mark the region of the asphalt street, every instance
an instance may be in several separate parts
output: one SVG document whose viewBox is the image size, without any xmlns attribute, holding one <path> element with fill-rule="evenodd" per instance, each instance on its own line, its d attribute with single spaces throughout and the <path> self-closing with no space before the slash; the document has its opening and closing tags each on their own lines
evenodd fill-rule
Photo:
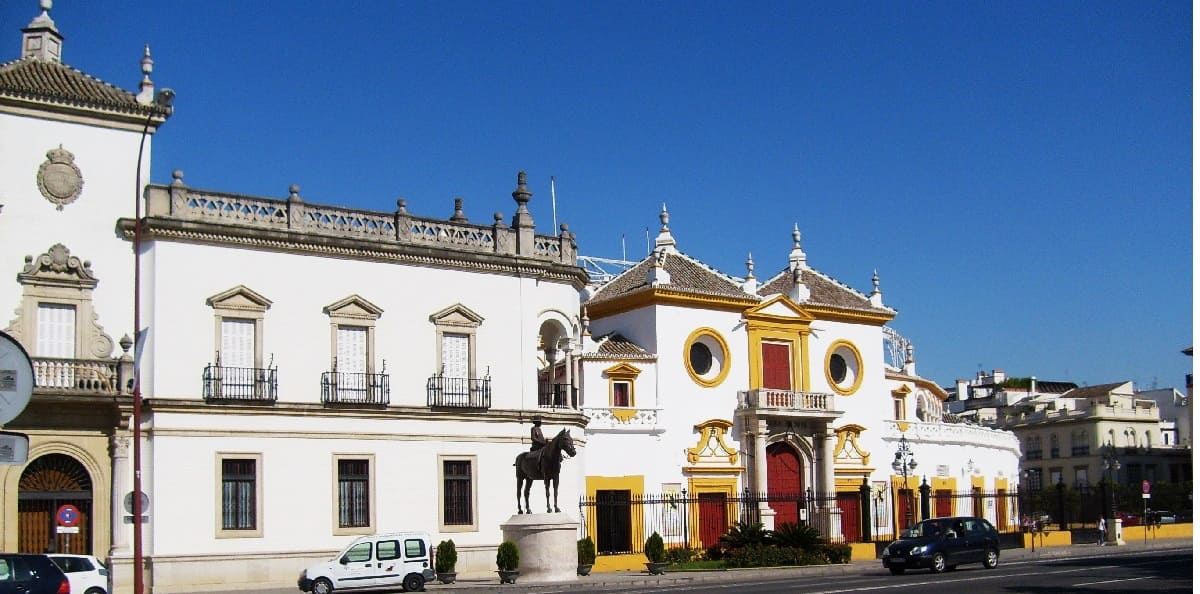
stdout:
<svg viewBox="0 0 1200 594">
<path fill-rule="evenodd" d="M 728 592 L 831 594 L 876 591 L 949 594 L 990 592 L 1048 594 L 1052 592 L 1107 593 L 1146 592 L 1193 592 L 1193 555 L 1191 539 L 1164 539 L 1146 543 L 1134 542 L 1120 548 L 1085 545 L 1039 549 L 1011 549 L 1002 551 L 1000 567 L 987 571 L 980 565 L 964 566 L 941 575 L 919 570 L 893 577 L 877 560 L 863 560 L 844 565 L 723 571 L 670 572 L 662 576 L 650 576 L 643 572 L 621 572 L 594 574 L 571 582 L 559 583 L 500 585 L 495 578 L 461 580 L 454 585 L 428 584 L 426 592 L 452 594 L 549 594 L 591 592 L 684 592 L 702 594 Z M 259 594 L 297 594 L 299 588 L 295 587 L 253 591 Z M 244 594 L 246 590 L 214 590 L 207 591 L 222 594 Z M 397 589 L 372 590 L 376 594 L 399 592 Z"/>
</svg>

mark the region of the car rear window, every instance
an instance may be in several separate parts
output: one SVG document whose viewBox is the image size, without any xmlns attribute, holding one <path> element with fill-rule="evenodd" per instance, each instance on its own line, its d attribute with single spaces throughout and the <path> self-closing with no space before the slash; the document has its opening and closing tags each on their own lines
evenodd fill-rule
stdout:
<svg viewBox="0 0 1200 594">
<path fill-rule="evenodd" d="M 405 547 L 405 554 L 406 558 L 423 557 L 426 555 L 425 542 L 420 539 L 406 539 L 404 543 Z"/>
<path fill-rule="evenodd" d="M 66 573 L 85 572 L 95 570 L 94 566 L 89 559 L 81 557 L 50 557 L 60 569 Z"/>
<path fill-rule="evenodd" d="M 399 558 L 399 542 L 395 540 L 387 540 L 385 541 L 379 541 L 376 546 L 377 558 L 380 560 L 390 560 Z"/>
</svg>

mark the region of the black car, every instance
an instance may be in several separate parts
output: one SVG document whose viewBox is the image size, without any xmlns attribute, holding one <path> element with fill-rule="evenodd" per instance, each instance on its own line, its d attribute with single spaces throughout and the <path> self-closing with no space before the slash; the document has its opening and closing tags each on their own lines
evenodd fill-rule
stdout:
<svg viewBox="0 0 1200 594">
<path fill-rule="evenodd" d="M 923 520 L 901 533 L 901 538 L 891 543 L 882 551 L 882 564 L 894 574 L 902 574 L 907 569 L 928 568 L 936 574 L 964 563 L 982 563 L 985 568 L 992 569 L 998 565 L 999 555 L 999 533 L 987 519 L 973 517 L 948 517 Z"/>
<path fill-rule="evenodd" d="M 70 594 L 69 580 L 53 561 L 45 555 L 30 554 L 0 553 L 0 594 Z"/>
</svg>

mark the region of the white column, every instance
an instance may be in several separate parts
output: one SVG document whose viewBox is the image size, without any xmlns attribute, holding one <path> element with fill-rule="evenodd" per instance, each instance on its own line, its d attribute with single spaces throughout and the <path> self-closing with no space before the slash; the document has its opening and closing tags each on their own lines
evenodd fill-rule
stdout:
<svg viewBox="0 0 1200 594">
<path fill-rule="evenodd" d="M 815 443 L 820 462 L 818 492 L 826 497 L 820 500 L 820 507 L 828 523 L 823 530 L 826 535 L 840 534 L 840 513 L 832 513 L 840 510 L 835 501 L 830 504 L 829 497 L 836 497 L 836 489 L 834 479 L 834 466 L 833 435 L 826 425 L 820 432 L 814 435 Z"/>
<path fill-rule="evenodd" d="M 770 434 L 767 419 L 757 419 L 753 423 L 750 433 L 754 442 L 754 450 L 755 454 L 754 467 L 755 489 L 760 496 L 765 496 L 768 491 L 767 460 L 767 441 Z M 775 529 L 774 520 L 775 512 L 765 500 L 759 503 L 759 512 L 764 529 L 771 530 Z"/>
<path fill-rule="evenodd" d="M 125 512 L 124 507 L 124 494 L 131 490 L 129 479 L 129 457 L 130 437 L 123 435 L 116 435 L 110 438 L 111 461 L 112 465 L 111 478 L 111 517 L 110 521 L 111 539 L 110 555 L 114 556 L 131 554 L 128 541 L 128 536 L 124 523 Z"/>
</svg>

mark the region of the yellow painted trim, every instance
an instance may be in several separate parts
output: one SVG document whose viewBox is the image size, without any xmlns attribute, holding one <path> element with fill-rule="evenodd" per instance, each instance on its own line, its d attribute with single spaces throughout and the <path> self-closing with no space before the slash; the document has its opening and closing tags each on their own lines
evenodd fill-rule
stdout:
<svg viewBox="0 0 1200 594">
<path fill-rule="evenodd" d="M 906 422 L 897 422 L 897 427 L 900 432 L 906 432 L 910 425 L 910 423 L 905 421 Z"/>
<path fill-rule="evenodd" d="M 825 376 L 830 387 L 834 391 L 839 394 L 847 396 L 854 394 L 861 386 L 865 374 L 865 370 L 862 355 L 855 345 L 849 341 L 844 339 L 840 339 L 833 342 L 826 351 L 824 367 Z M 854 381 L 852 385 L 846 388 L 839 386 L 834 380 L 830 372 L 830 363 L 832 355 L 841 347 L 845 347 L 851 352 L 855 359 L 856 363 L 856 369 Z"/>
<path fill-rule="evenodd" d="M 789 343 L 792 369 L 792 390 L 803 391 L 811 391 L 811 379 L 809 375 L 808 341 L 811 332 L 810 325 L 814 318 L 801 307 L 784 296 L 776 296 L 744 312 L 743 316 L 746 320 L 748 359 L 750 366 L 750 385 L 752 389 L 762 388 L 762 375 L 761 346 L 763 341 Z M 793 313 L 793 317 L 783 316 L 765 311 L 779 303 Z"/>
<path fill-rule="evenodd" d="M 694 428 L 699 434 L 697 445 L 686 450 L 687 459 L 690 464 L 696 464 L 700 462 L 701 456 L 708 447 L 710 441 L 716 441 L 712 454 L 713 457 L 727 457 L 731 468 L 724 468 L 712 469 L 724 472 L 735 470 L 732 466 L 737 464 L 738 452 L 725 441 L 725 436 L 732 427 L 732 423 L 724 419 L 711 419 L 698 424 Z M 690 470 L 685 468 L 685 472 Z"/>
<path fill-rule="evenodd" d="M 874 313 L 836 309 L 831 307 L 814 305 L 805 305 L 804 310 L 818 320 L 854 323 L 862 323 L 880 326 L 895 318 L 895 313 Z"/>
<path fill-rule="evenodd" d="M 701 327 L 693 331 L 684 342 L 683 351 L 683 360 L 688 374 L 694 382 L 703 387 L 715 387 L 719 385 L 725 380 L 729 373 L 731 365 L 731 353 L 728 344 L 717 330 L 709 327 Z M 703 379 L 692 367 L 690 357 L 690 346 L 701 337 L 709 337 L 717 342 L 722 352 L 720 357 L 721 361 L 721 367 L 717 375 L 711 379 Z"/>
<path fill-rule="evenodd" d="M 598 555 L 592 569 L 592 573 L 640 570 L 645 570 L 646 559 L 644 555 L 638 554 L 621 554 L 619 555 Z"/>
<path fill-rule="evenodd" d="M 841 427 L 833 429 L 836 433 L 838 441 L 834 450 L 835 456 L 842 451 L 848 441 L 856 453 L 860 456 L 862 466 L 869 465 L 871 453 L 861 449 L 857 441 L 860 434 L 867 429 L 861 425 L 853 424 L 848 424 Z M 838 462 L 835 457 L 835 464 Z"/>
<path fill-rule="evenodd" d="M 727 506 L 726 517 L 731 527 L 738 520 L 737 505 L 733 500 L 737 490 L 737 481 L 736 477 L 723 478 L 693 477 L 688 478 L 688 489 L 689 499 L 696 498 L 703 493 L 721 493 L 726 495 Z M 697 548 L 701 547 L 700 532 L 699 504 L 689 505 L 688 530 L 687 541 L 689 548 Z"/>
<path fill-rule="evenodd" d="M 876 552 L 876 545 L 873 543 L 849 543 L 851 548 L 851 561 L 866 561 L 878 559 Z"/>
<path fill-rule="evenodd" d="M 615 386 L 619 381 L 628 384 L 629 390 L 627 407 L 636 408 L 636 378 L 641 373 L 640 369 L 623 361 L 602 371 L 602 375 L 608 377 L 608 402 L 610 407 L 617 407 L 615 400 Z M 613 413 L 615 417 L 624 422 L 633 417 L 636 411 L 623 411 L 624 419 L 614 409 Z"/>
<path fill-rule="evenodd" d="M 627 422 L 636 416 L 638 409 L 634 408 L 611 407 L 610 411 L 614 418 L 623 423 Z M 612 395 L 610 391 L 610 401 L 611 403 Z"/>
<path fill-rule="evenodd" d="M 1144 540 L 1153 541 L 1159 538 L 1191 538 L 1193 534 L 1193 523 L 1183 523 L 1181 524 L 1165 524 L 1158 526 L 1131 526 L 1122 528 L 1123 539 L 1128 543 L 1140 543 Z"/>
<path fill-rule="evenodd" d="M 1071 531 L 1048 531 L 1046 532 L 1034 534 L 1026 533 L 1022 535 L 1024 548 L 1032 548 L 1034 539 L 1036 537 L 1036 548 L 1049 547 L 1055 547 L 1072 546 Z M 1129 537 L 1129 533 L 1126 529 L 1124 532 L 1125 538 L 1128 542 Z"/>
<path fill-rule="evenodd" d="M 971 484 L 972 488 L 978 488 L 982 491 L 985 487 L 986 477 L 979 475 L 975 475 L 971 477 Z"/>
<path fill-rule="evenodd" d="M 594 501 L 599 490 L 628 490 L 632 495 L 643 494 L 645 490 L 645 480 L 643 475 L 630 475 L 626 476 L 585 476 L 585 495 Z M 644 507 L 635 505 L 631 509 L 631 543 L 639 543 L 645 540 L 644 527 L 646 523 L 643 516 Z M 598 540 L 596 531 L 597 527 L 596 506 L 589 506 L 584 508 L 585 518 L 588 534 L 594 542 Z M 608 561 L 602 562 L 601 559 L 609 556 L 597 556 L 596 565 L 608 565 Z"/>
<path fill-rule="evenodd" d="M 588 314 L 593 321 L 606 317 L 654 305 L 671 305 L 692 308 L 700 308 L 727 311 L 742 312 L 748 307 L 759 304 L 757 299 L 749 296 L 744 299 L 738 298 L 700 295 L 657 288 L 653 288 L 599 302 L 588 304 Z"/>
</svg>

